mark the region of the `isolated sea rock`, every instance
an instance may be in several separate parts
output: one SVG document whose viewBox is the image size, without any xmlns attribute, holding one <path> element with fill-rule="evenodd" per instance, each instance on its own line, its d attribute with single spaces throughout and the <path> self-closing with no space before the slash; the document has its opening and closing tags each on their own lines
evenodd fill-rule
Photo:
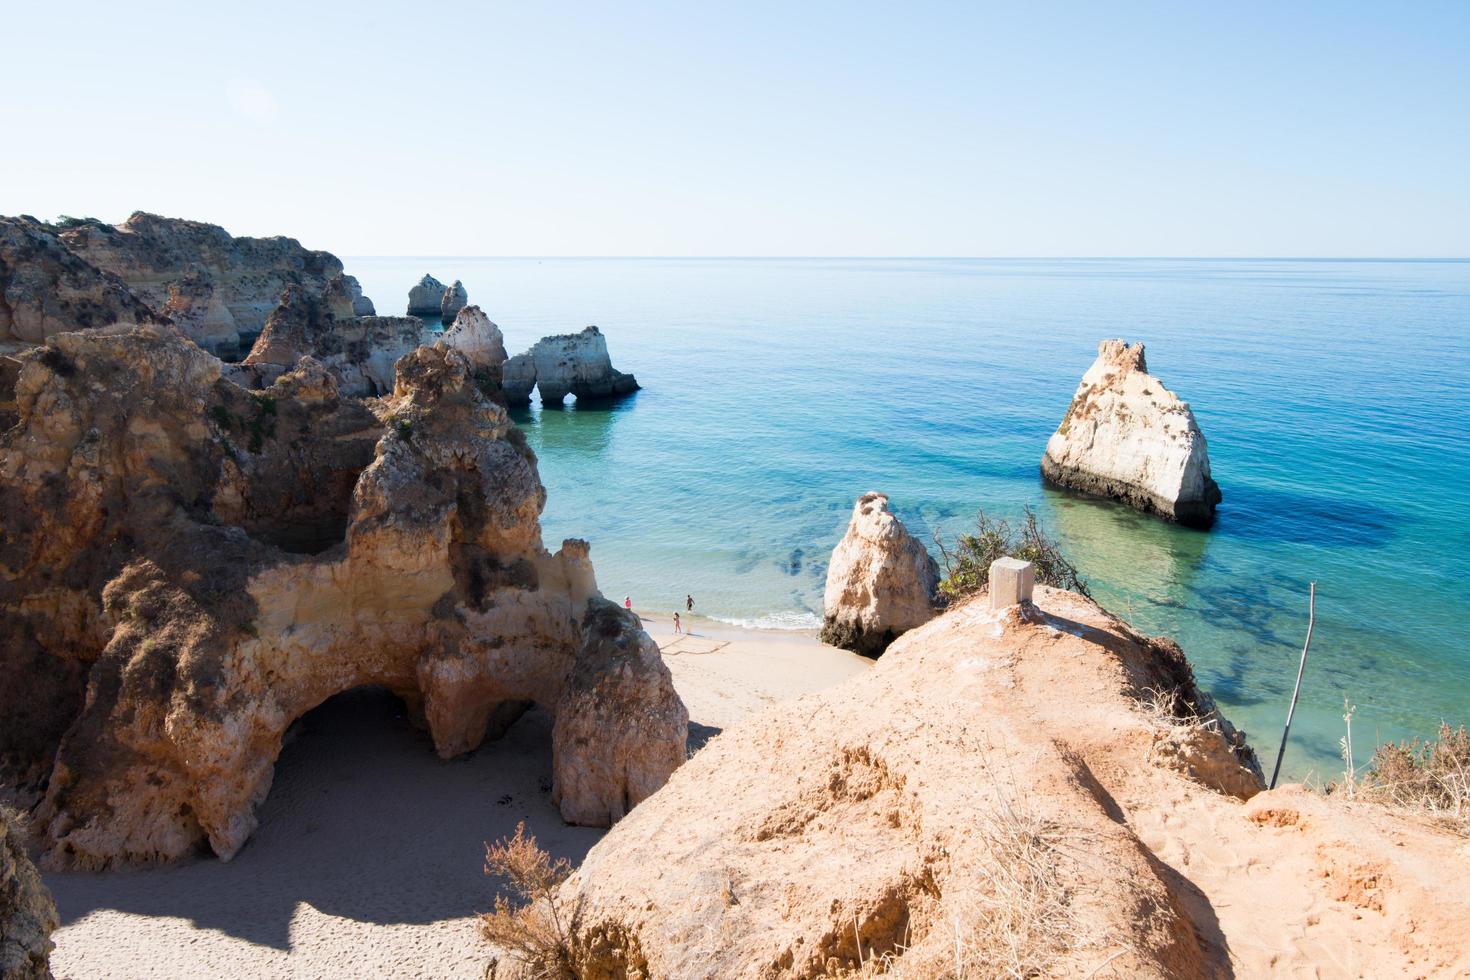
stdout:
<svg viewBox="0 0 1470 980">
<path fill-rule="evenodd" d="M 510 405 L 529 401 L 531 386 L 525 382 L 532 377 L 543 404 L 560 405 L 569 393 L 581 400 L 603 400 L 631 394 L 639 389 L 636 378 L 613 369 L 605 338 L 596 326 L 588 326 L 578 333 L 545 337 L 524 354 L 511 359 L 505 369 L 505 394 Z"/>
<path fill-rule="evenodd" d="M 225 369 L 228 377 L 245 387 L 262 389 L 310 356 L 336 376 L 342 394 L 355 397 L 378 396 L 392 391 L 395 384 L 395 365 L 402 356 L 420 346 L 430 335 L 422 320 L 412 317 L 349 316 L 340 320 L 332 308 L 346 309 L 342 297 L 316 297 L 300 287 L 288 287 L 244 361 Z"/>
<path fill-rule="evenodd" d="M 407 310 L 407 315 L 413 316 L 436 317 L 440 315 L 441 305 L 445 296 L 446 286 L 427 273 L 419 282 L 410 289 Z"/>
<path fill-rule="evenodd" d="M 451 323 L 468 302 L 466 289 L 460 281 L 456 280 L 452 285 L 444 290 L 439 306 L 440 319 L 446 324 Z"/>
<path fill-rule="evenodd" d="M 333 279 L 343 273 L 342 263 L 328 252 L 305 249 L 297 240 L 280 236 L 266 238 L 234 237 L 218 225 L 139 212 L 116 227 L 96 221 L 79 221 L 61 230 L 58 237 L 75 256 L 120 280 L 153 311 L 166 316 L 196 343 L 223 357 L 239 357 L 262 328 L 286 287 L 294 284 L 317 298 L 326 294 Z"/>
<path fill-rule="evenodd" d="M 132 292 L 125 283 L 73 254 L 50 226 L 29 218 L 0 217 L 0 352 L 13 352 L 41 343 L 57 333 L 120 324 L 128 326 L 162 321 L 160 317 Z"/>
<path fill-rule="evenodd" d="M 295 719 L 338 692 L 378 684 L 400 696 L 445 758 L 471 750 L 534 702 L 554 713 L 553 792 L 567 820 L 606 823 L 647 797 L 683 758 L 688 716 L 637 617 L 600 599 L 585 542 L 567 541 L 556 555 L 543 548 L 538 518 L 546 502 L 533 455 L 503 410 L 480 394 L 465 355 L 445 345 L 415 348 L 399 360 L 390 394 L 370 402 L 344 396 L 337 375 L 311 354 L 263 391 L 247 391 L 222 376 L 220 362 L 170 329 L 145 328 L 121 334 L 64 334 L 25 356 L 17 386 L 18 424 L 0 436 L 0 507 L 7 516 L 0 561 L 0 771 L 8 785 L 44 792 L 34 823 L 49 864 L 87 867 L 175 858 L 205 842 L 226 859 L 252 834 L 286 730 Z M 318 328 L 305 313 L 291 328 Z"/>
<path fill-rule="evenodd" d="M 908 976 L 970 975 L 955 963 L 1005 964 L 1016 976 L 1092 976 L 1106 962 L 1115 976 L 1184 977 L 1230 975 L 1230 954 L 1212 927 L 1214 914 L 1181 875 L 1158 859 L 1119 808 L 1157 812 L 1193 800 L 1250 832 L 1239 802 L 1262 788 L 1255 757 L 1199 690 L 1178 649 L 1143 637 L 1081 596 L 1038 586 L 1035 602 L 992 613 L 984 601 L 969 603 L 903 635 L 870 670 L 825 691 L 781 704 L 724 731 L 594 847 L 559 895 L 580 917 L 573 967 L 585 976 L 811 977 L 848 975 L 866 963 L 885 962 L 885 974 Z M 1164 751 L 1186 727 L 1198 733 L 1189 762 Z M 1155 692 L 1163 692 L 1181 715 L 1160 715 Z"/>
<path fill-rule="evenodd" d="M 876 658 L 900 635 L 930 620 L 935 614 L 935 598 L 939 579 L 937 565 L 927 551 L 890 510 L 887 495 L 870 491 L 857 500 L 846 534 L 834 550 L 827 570 L 822 641 Z"/>
<path fill-rule="evenodd" d="M 1190 526 L 1208 527 L 1223 496 L 1211 475 L 1206 441 L 1188 405 L 1147 372 L 1143 345 L 1114 339 L 1101 342 L 1096 362 L 1087 370 L 1057 431 L 1050 437 L 1040 467 L 1045 478 L 1060 486 L 1116 499 L 1142 511 Z"/>
<path fill-rule="evenodd" d="M 27 854 L 18 828 L 4 809 L 0 809 L 0 980 L 50 980 L 49 955 L 54 946 L 49 937 L 60 924 L 55 904 Z"/>
</svg>

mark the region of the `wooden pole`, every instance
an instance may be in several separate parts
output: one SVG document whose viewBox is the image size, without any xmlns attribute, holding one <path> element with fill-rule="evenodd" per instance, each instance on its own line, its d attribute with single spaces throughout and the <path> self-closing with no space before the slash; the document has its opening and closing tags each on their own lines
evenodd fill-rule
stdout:
<svg viewBox="0 0 1470 980">
<path fill-rule="evenodd" d="M 1268 789 L 1274 789 L 1278 778 L 1287 743 L 1292 720 L 1297 703 L 1313 631 L 1315 615 L 1315 582 L 1311 582 L 1309 597 L 1309 622 L 1305 641 L 1301 655 L 1299 668 L 1278 754 Z"/>
</svg>

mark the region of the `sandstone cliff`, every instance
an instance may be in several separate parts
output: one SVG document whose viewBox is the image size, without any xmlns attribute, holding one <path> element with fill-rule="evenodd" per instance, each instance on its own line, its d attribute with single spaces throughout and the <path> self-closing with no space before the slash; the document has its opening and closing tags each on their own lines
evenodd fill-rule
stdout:
<svg viewBox="0 0 1470 980">
<path fill-rule="evenodd" d="M 55 228 L 31 219 L 0 217 L 0 349 L 14 350 L 37 344 L 58 332 L 120 324 L 135 325 L 162 320 L 117 277 L 99 269 L 72 253 L 55 233 Z"/>
<path fill-rule="evenodd" d="M 938 568 L 925 548 L 889 509 L 887 495 L 870 491 L 857 500 L 846 533 L 833 552 L 827 571 L 822 641 L 871 656 L 880 655 L 897 636 L 930 620 L 935 614 L 934 602 L 938 583 Z"/>
<path fill-rule="evenodd" d="M 1208 527 L 1222 494 L 1211 476 L 1206 441 L 1188 405 L 1147 372 L 1142 344 L 1129 345 L 1121 340 L 1107 340 L 1100 344 L 1097 359 L 1085 374 L 1056 433 L 1049 439 L 1041 466 L 1043 475 L 1055 484 L 1122 501 L 1142 511 L 1193 526 Z"/>
<path fill-rule="evenodd" d="M 49 937 L 59 924 L 57 912 L 51 897 L 27 854 L 18 829 L 4 809 L 0 809 L 0 980 L 50 980 L 49 955 L 53 945 Z"/>
<path fill-rule="evenodd" d="M 168 318 L 203 348 L 227 357 L 239 356 L 262 327 L 288 285 L 294 285 L 317 297 L 325 295 L 332 280 L 343 273 L 342 263 L 328 252 L 304 249 L 296 239 L 234 237 L 218 225 L 136 212 L 117 227 L 94 221 L 80 222 L 59 232 L 59 237 L 69 251 L 92 266 L 121 280 L 153 311 Z M 360 309 L 371 308 L 352 279 L 347 291 L 357 290 L 351 301 Z"/>
<path fill-rule="evenodd" d="M 1038 586 L 1035 601 L 992 612 L 983 596 L 903 635 L 870 670 L 834 688 L 779 705 L 714 737 L 656 794 L 593 848 L 558 897 L 578 917 L 568 950 L 577 977 L 1067 976 L 1072 977 L 1459 976 L 1470 967 L 1464 922 L 1470 921 L 1470 853 L 1461 837 L 1373 806 L 1348 804 L 1290 787 L 1264 793 L 1255 755 L 1199 689 L 1178 646 L 1146 638 L 1081 596 Z"/>
<path fill-rule="evenodd" d="M 509 404 L 528 403 L 532 385 L 536 387 L 544 404 L 560 405 L 569 393 L 581 400 L 603 400 L 627 395 L 639 389 L 636 378 L 613 369 L 605 338 L 596 326 L 590 326 L 576 334 L 549 336 L 536 343 L 527 353 L 508 359 L 504 372 L 504 391 Z"/>
<path fill-rule="evenodd" d="M 205 841 L 226 859 L 250 836 L 285 731 L 294 719 L 336 693 L 370 683 L 400 696 L 446 757 L 472 749 L 534 702 L 554 714 L 553 792 L 567 820 L 607 824 L 651 793 L 683 759 L 688 718 L 660 658 L 636 618 L 599 597 L 585 543 L 570 540 L 554 555 L 542 546 L 538 519 L 545 500 L 533 456 L 503 410 L 480 395 L 465 356 L 446 345 L 416 348 L 399 360 L 390 395 L 369 403 L 343 396 L 338 375 L 309 352 L 264 391 L 246 391 L 222 376 L 220 362 L 167 327 L 114 334 L 63 334 L 24 356 L 16 390 L 19 423 L 0 437 L 0 641 L 0 775 L 41 793 L 35 825 L 50 864 L 91 866 L 178 857 Z M 267 339 L 267 348 L 314 336 L 308 316 Z"/>
<path fill-rule="evenodd" d="M 439 317 L 447 287 L 429 274 L 425 274 L 420 281 L 410 289 L 406 314 L 412 316 Z"/>
</svg>

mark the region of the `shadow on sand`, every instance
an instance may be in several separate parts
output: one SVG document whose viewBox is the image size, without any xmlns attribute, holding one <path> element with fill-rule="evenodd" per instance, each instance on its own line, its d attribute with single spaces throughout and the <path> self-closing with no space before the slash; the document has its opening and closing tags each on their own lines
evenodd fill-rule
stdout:
<svg viewBox="0 0 1470 980">
<path fill-rule="evenodd" d="M 419 924 L 466 916 L 492 907 L 497 886 L 482 873 L 484 843 L 512 834 L 520 819 L 547 850 L 578 865 L 604 830 L 565 826 L 551 800 L 551 719 L 538 709 L 528 713 L 501 739 L 455 761 L 439 760 L 427 735 L 409 726 L 400 701 L 381 689 L 361 688 L 335 697 L 301 719 L 280 756 L 256 834 L 229 864 L 208 855 L 165 867 L 47 875 L 65 926 L 100 908 L 191 920 L 195 925 L 282 950 L 290 950 L 290 922 L 302 901 L 327 914 L 378 924 Z"/>
</svg>

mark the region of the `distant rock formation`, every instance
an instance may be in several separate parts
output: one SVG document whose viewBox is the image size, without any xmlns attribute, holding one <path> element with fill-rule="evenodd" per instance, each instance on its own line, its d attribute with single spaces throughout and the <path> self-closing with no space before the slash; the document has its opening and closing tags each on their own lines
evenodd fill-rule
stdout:
<svg viewBox="0 0 1470 980">
<path fill-rule="evenodd" d="M 532 386 L 536 386 L 543 404 L 560 405 L 569 393 L 579 400 L 600 400 L 620 397 L 637 391 L 639 386 L 634 376 L 617 371 L 612 367 L 605 338 L 596 326 L 588 326 L 578 333 L 545 337 L 525 353 L 509 359 L 504 368 L 504 392 L 509 405 L 528 403 Z"/>
<path fill-rule="evenodd" d="M 993 615 L 985 602 L 968 603 L 902 636 L 868 672 L 725 729 L 594 847 L 559 893 L 564 908 L 578 910 L 580 942 L 571 943 L 576 976 L 821 977 L 860 975 L 864 963 L 883 962 L 887 976 L 952 977 L 958 946 L 963 963 L 1012 963 L 1018 976 L 1095 976 L 1104 962 L 1119 976 L 1163 978 L 1229 976 L 1230 952 L 1219 944 L 1214 910 L 1185 878 L 1168 866 L 1167 844 L 1195 821 L 1206 825 L 1202 838 L 1229 824 L 1233 850 L 1256 829 L 1241 816 L 1240 800 L 1261 791 L 1255 756 L 1197 687 L 1185 659 L 1172 644 L 1143 637 L 1081 596 L 1038 586 L 1034 601 Z M 1153 822 L 1159 812 L 1175 819 L 1161 831 Z"/>
<path fill-rule="evenodd" d="M 269 386 L 307 357 L 313 358 L 334 375 L 343 394 L 354 397 L 383 395 L 394 390 L 396 363 L 403 355 L 422 345 L 430 334 L 422 320 L 412 317 L 349 316 L 340 320 L 333 312 L 334 299 L 317 297 L 294 285 L 285 291 L 252 348 L 241 363 L 225 367 L 226 376 L 245 387 L 257 389 Z M 334 304 L 343 309 L 340 293 Z"/>
<path fill-rule="evenodd" d="M 1141 511 L 1190 526 L 1209 527 L 1222 494 L 1211 476 L 1206 441 L 1189 407 L 1147 371 L 1142 343 L 1130 346 L 1121 339 L 1101 342 L 1097 359 L 1086 372 L 1056 433 L 1049 439 L 1041 465 L 1043 476 L 1058 485 L 1122 501 Z"/>
<path fill-rule="evenodd" d="M 446 287 L 431 275 L 425 274 L 419 282 L 410 289 L 407 308 L 407 316 L 436 317 L 440 316 L 442 303 L 445 297 Z"/>
<path fill-rule="evenodd" d="M 24 355 L 16 389 L 19 423 L 0 435 L 0 512 L 6 515 L 0 558 L 0 779 L 45 791 L 33 817 L 49 865 L 90 867 L 175 858 L 205 842 L 226 859 L 251 835 L 288 725 L 327 698 L 360 685 L 382 685 L 401 697 L 445 758 L 468 751 L 500 731 L 533 701 L 554 715 L 553 797 L 569 821 L 606 825 L 657 788 L 684 758 L 687 716 L 661 658 L 636 617 L 599 596 L 585 541 L 567 541 L 555 556 L 543 548 L 538 518 L 546 500 L 532 454 L 504 411 L 477 391 L 466 355 L 444 344 L 413 349 L 398 362 L 391 395 L 367 402 L 342 396 L 336 374 L 309 352 L 265 391 L 247 391 L 221 376 L 222 363 L 166 327 L 113 334 L 67 333 Z M 324 328 L 325 302 L 298 293 L 278 331 L 266 330 L 262 357 L 281 344 L 295 357 Z"/>
<path fill-rule="evenodd" d="M 446 325 L 453 322 L 459 311 L 467 305 L 467 292 L 460 281 L 456 280 L 452 285 L 444 290 L 439 307 L 439 311 L 442 322 Z"/>
<path fill-rule="evenodd" d="M 343 273 L 342 263 L 328 252 L 305 249 L 296 239 L 234 237 L 218 225 L 136 212 L 117 227 L 97 221 L 77 221 L 57 232 L 68 250 L 91 265 L 122 280 L 135 295 L 157 313 L 167 316 L 179 329 L 204 348 L 225 357 L 239 356 L 262 327 L 288 285 L 296 285 L 315 297 L 324 295 L 333 279 Z M 362 298 L 354 279 L 348 288 Z"/>
<path fill-rule="evenodd" d="M 55 904 L 27 854 L 18 829 L 4 810 L 0 808 L 0 980 L 52 980 L 48 957 L 54 945 L 49 937 L 60 924 Z"/>
<path fill-rule="evenodd" d="M 856 502 L 846 534 L 834 550 L 828 568 L 824 601 L 823 642 L 876 658 L 902 633 L 925 623 L 935 615 L 935 597 L 939 580 L 937 565 L 924 547 L 889 509 L 888 496 L 869 491 Z"/>
<path fill-rule="evenodd" d="M 134 294 L 124 282 L 75 255 L 55 233 L 55 228 L 30 218 L 0 217 L 0 349 L 17 350 L 40 343 L 60 332 L 120 324 L 129 326 L 164 321 Z"/>
<path fill-rule="evenodd" d="M 375 308 L 371 300 L 363 295 L 360 285 L 355 277 L 343 274 L 339 274 L 328 283 L 324 296 L 334 316 L 339 320 L 359 316 L 375 316 Z"/>
</svg>

